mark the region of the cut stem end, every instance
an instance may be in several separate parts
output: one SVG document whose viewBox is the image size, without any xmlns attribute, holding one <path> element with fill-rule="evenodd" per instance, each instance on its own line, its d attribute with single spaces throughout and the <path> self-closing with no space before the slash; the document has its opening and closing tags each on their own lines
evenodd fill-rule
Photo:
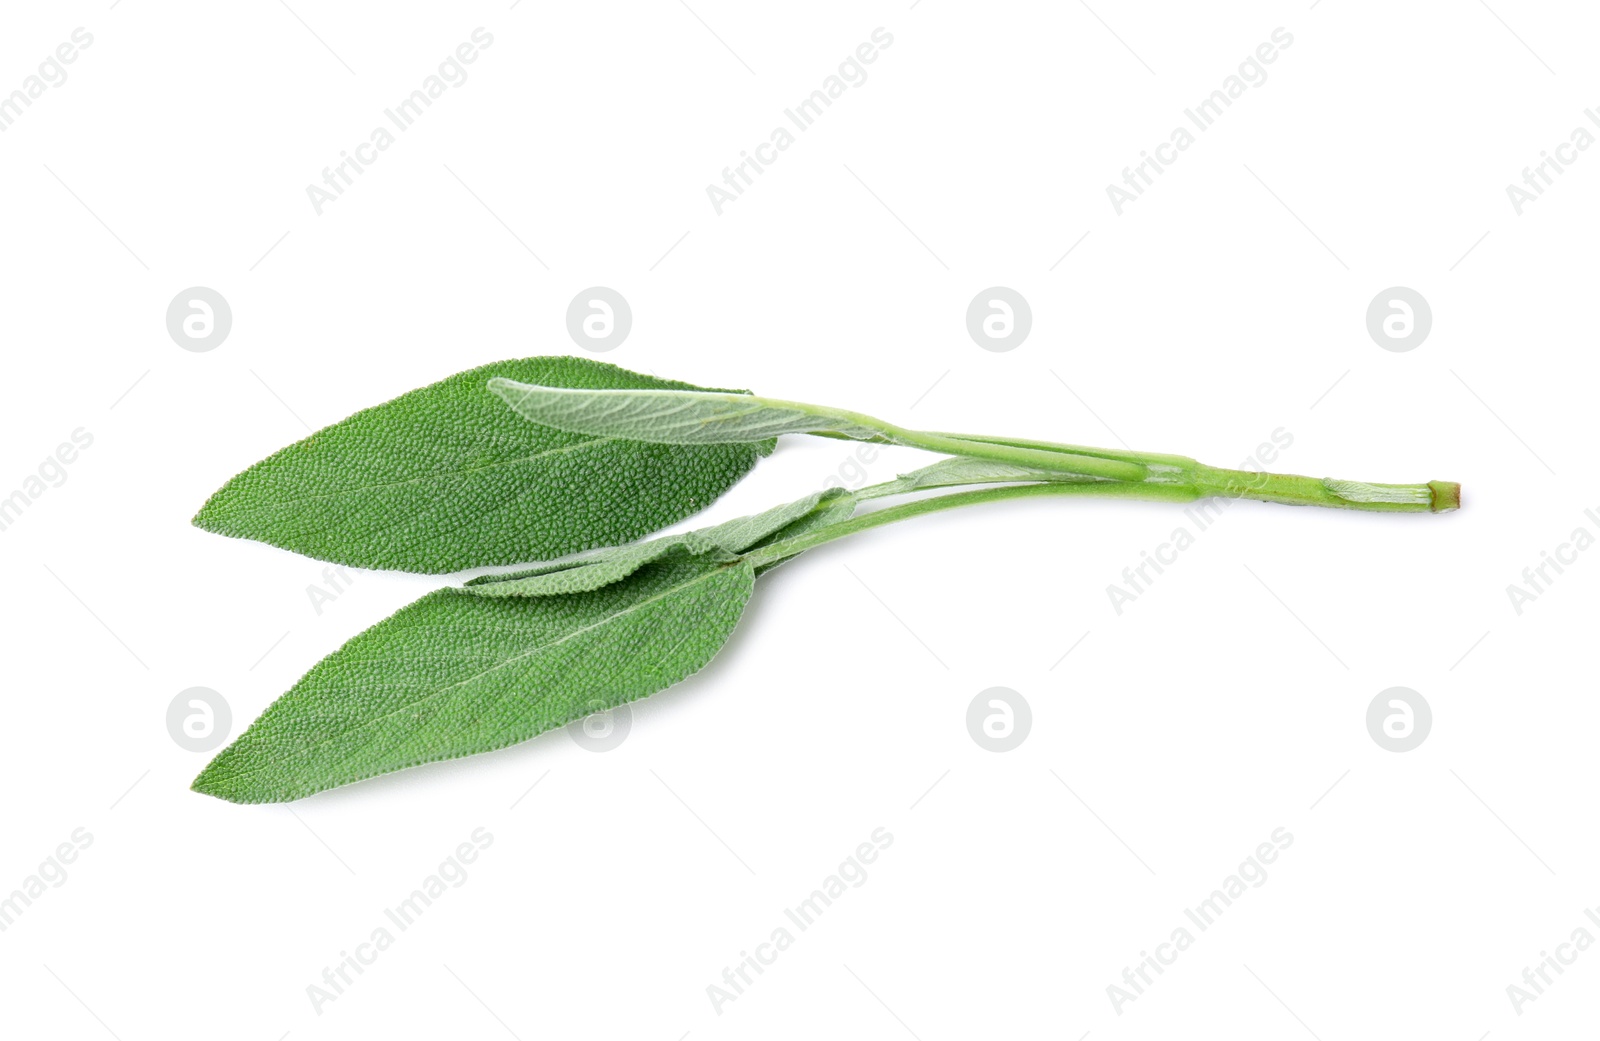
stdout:
<svg viewBox="0 0 1600 1041">
<path fill-rule="evenodd" d="M 1458 482 L 1430 481 L 1428 486 L 1432 493 L 1432 512 L 1446 512 L 1459 509 L 1461 505 L 1460 497 L 1461 487 Z"/>
</svg>

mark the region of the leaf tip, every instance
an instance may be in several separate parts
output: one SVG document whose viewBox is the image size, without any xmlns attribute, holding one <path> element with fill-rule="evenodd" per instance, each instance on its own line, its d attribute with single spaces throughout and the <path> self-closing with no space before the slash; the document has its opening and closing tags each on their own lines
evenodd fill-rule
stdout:
<svg viewBox="0 0 1600 1041">
<path fill-rule="evenodd" d="M 228 802 L 241 804 L 253 801 L 247 798 L 241 798 L 239 793 L 218 767 L 221 756 L 212 759 L 190 784 L 190 790 L 198 794 L 207 795 Z"/>
<path fill-rule="evenodd" d="M 214 521 L 211 516 L 212 510 L 212 505 L 215 500 L 214 495 L 190 518 L 190 525 L 208 531 L 215 531 Z"/>
<path fill-rule="evenodd" d="M 211 494 L 192 517 L 190 522 L 193 526 L 209 532 L 227 535 L 234 534 L 229 529 L 229 515 L 237 499 L 235 488 L 240 476 L 236 476 Z"/>
<path fill-rule="evenodd" d="M 189 787 L 195 793 L 227 799 L 226 795 L 210 776 L 210 770 L 209 766 L 193 779 Z"/>
</svg>

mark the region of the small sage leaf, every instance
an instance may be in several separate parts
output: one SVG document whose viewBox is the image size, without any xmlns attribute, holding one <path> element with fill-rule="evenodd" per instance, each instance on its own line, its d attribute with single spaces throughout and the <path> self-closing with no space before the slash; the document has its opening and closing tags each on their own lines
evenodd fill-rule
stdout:
<svg viewBox="0 0 1600 1041">
<path fill-rule="evenodd" d="M 999 461 L 961 457 L 951 457 L 864 490 L 865 497 L 876 498 L 944 487 L 993 483 L 1049 482 L 1056 483 L 1075 483 L 1102 480 L 1095 477 L 1070 472 L 1042 470 Z"/>
<path fill-rule="evenodd" d="M 465 590 L 480 596 L 537 596 L 580 592 L 599 588 L 624 578 L 675 549 L 684 546 L 697 555 L 719 552 L 733 556 L 766 543 L 775 533 L 796 534 L 808 527 L 790 532 L 791 526 L 817 516 L 827 517 L 832 506 L 849 493 L 833 488 L 754 515 L 686 533 L 661 537 L 640 543 L 598 551 L 567 561 L 559 561 L 499 575 L 481 576 L 466 583 Z"/>
<path fill-rule="evenodd" d="M 692 446 L 649 444 L 574 433 L 525 420 L 486 387 L 493 378 L 513 378 L 575 389 L 699 389 L 583 358 L 539 357 L 501 362 L 466 371 L 356 414 L 281 450 L 232 479 L 194 517 L 196 526 L 221 534 L 252 539 L 345 565 L 433 573 L 551 558 L 637 539 L 705 508 L 773 449 L 771 443 Z"/>
<path fill-rule="evenodd" d="M 554 562 L 500 575 L 481 576 L 466 583 L 462 590 L 473 595 L 491 597 L 535 597 L 585 592 L 601 588 L 626 578 L 644 566 L 656 561 L 678 549 L 700 554 L 724 552 L 714 543 L 695 532 L 691 532 L 654 539 L 641 543 L 599 551 L 571 560 Z"/>
<path fill-rule="evenodd" d="M 714 656 L 732 632 L 754 587 L 751 565 L 707 543 L 702 548 L 681 544 L 617 582 L 585 592 L 542 596 L 485 597 L 456 588 L 439 589 L 364 632 L 319 663 L 212 761 L 193 783 L 194 790 L 238 803 L 281 802 L 406 767 L 498 749 L 661 690 L 696 672 Z"/>
<path fill-rule="evenodd" d="M 861 440 L 886 439 L 892 435 L 866 417 L 834 409 L 724 392 L 657 390 L 575 389 L 522 382 L 512 378 L 496 378 L 488 386 L 514 409 L 534 422 L 577 433 L 671 444 L 700 445 L 750 442 L 795 433 L 830 433 Z"/>
</svg>

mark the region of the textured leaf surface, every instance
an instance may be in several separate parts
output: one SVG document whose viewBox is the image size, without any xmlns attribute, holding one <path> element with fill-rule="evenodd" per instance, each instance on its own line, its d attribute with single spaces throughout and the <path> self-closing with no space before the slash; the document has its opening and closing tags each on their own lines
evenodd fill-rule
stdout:
<svg viewBox="0 0 1600 1041">
<path fill-rule="evenodd" d="M 637 539 L 705 508 L 746 473 L 773 444 L 673 445 L 620 441 L 599 435 L 567 432 L 526 420 L 486 387 L 494 377 L 580 388 L 696 388 L 582 358 L 538 357 L 497 363 L 461 373 L 352 416 L 274 454 L 232 479 L 205 504 L 193 522 L 208 531 L 249 538 L 346 565 L 435 573 L 544 559 Z"/>
<path fill-rule="evenodd" d="M 578 433 L 687 445 L 725 444 L 756 441 L 785 434 L 827 432 L 858 439 L 883 438 L 887 432 L 869 424 L 868 418 L 829 408 L 723 392 L 668 390 L 591 390 L 532 385 L 509 377 L 490 380 L 490 387 L 518 412 L 535 422 Z"/>
<path fill-rule="evenodd" d="M 533 596 L 586 591 L 615 582 L 680 546 L 700 554 L 718 551 L 735 556 L 779 536 L 787 537 L 838 517 L 839 501 L 849 495 L 841 489 L 831 489 L 752 515 L 691 532 L 652 539 L 642 543 L 603 550 L 569 561 L 562 561 L 500 575 L 483 576 L 468 582 L 465 589 L 480 596 Z M 845 516 L 853 509 L 853 503 L 846 503 Z"/>
<path fill-rule="evenodd" d="M 530 597 L 483 597 L 455 588 L 437 590 L 349 641 L 316 666 L 211 762 L 193 784 L 194 790 L 240 803 L 284 801 L 405 767 L 502 748 L 598 711 L 649 695 L 689 676 L 711 659 L 732 632 L 754 586 L 751 566 L 715 548 L 700 554 L 680 545 L 620 581 L 588 592 Z"/>
</svg>

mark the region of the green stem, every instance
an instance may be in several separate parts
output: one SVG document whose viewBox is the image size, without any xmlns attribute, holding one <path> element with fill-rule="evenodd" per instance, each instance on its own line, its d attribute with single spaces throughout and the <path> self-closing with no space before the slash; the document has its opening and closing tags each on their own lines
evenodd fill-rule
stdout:
<svg viewBox="0 0 1600 1041">
<path fill-rule="evenodd" d="M 1141 464 L 1148 469 L 1144 480 L 1190 484 L 1198 489 L 1200 497 L 1213 496 L 1248 499 L 1294 505 L 1311 505 L 1376 512 L 1446 512 L 1460 507 L 1460 485 L 1454 482 L 1431 481 L 1425 484 L 1383 484 L 1209 467 L 1185 456 L 1101 449 L 1028 440 L 940 434 L 934 436 L 964 444 L 999 445 L 1045 453 L 1060 451 L 1060 470 L 1070 470 L 1083 455 Z M 961 453 L 957 447 L 944 450 Z"/>
<path fill-rule="evenodd" d="M 838 538 L 925 514 L 990 502 L 1049 496 L 1088 496 L 1183 503 L 1214 495 L 1296 505 L 1313 505 L 1381 512 L 1441 512 L 1459 508 L 1459 484 L 1433 481 L 1423 485 L 1374 484 L 1214 468 L 1196 464 L 1193 482 L 1128 482 L 1108 480 L 1046 482 L 1008 485 L 945 494 L 907 502 L 844 520 L 746 552 L 745 559 L 757 568 L 780 562 Z M 900 481 L 890 481 L 860 489 L 853 495 L 862 501 L 901 491 Z M 931 483 L 924 489 L 945 486 Z"/>
<path fill-rule="evenodd" d="M 897 444 L 947 454 L 984 459 L 1037 469 L 1119 481 L 1143 482 L 1151 472 L 1142 456 L 1126 459 L 1080 453 L 1067 446 L 1052 446 L 1046 449 L 1000 442 L 972 440 L 930 432 L 911 430 L 864 417 Z"/>
<path fill-rule="evenodd" d="M 1185 456 L 1129 450 L 1108 449 L 1024 439 L 936 432 L 936 436 L 964 441 L 1071 454 L 1106 459 L 1134 462 L 1146 465 L 1153 463 L 1182 467 L 1193 467 L 1199 465 L 1196 460 Z"/>
<path fill-rule="evenodd" d="M 833 437 L 844 436 L 857 441 L 894 444 L 947 454 L 988 460 L 1041 470 L 1121 481 L 1143 481 L 1151 474 L 1144 456 L 1128 452 L 1125 457 L 1094 452 L 1079 452 L 1070 446 L 1048 445 L 1041 447 L 1026 444 L 972 439 L 899 427 L 872 416 L 843 409 L 775 399 L 755 399 L 776 408 L 826 420 L 839 429 L 807 431 L 814 435 Z"/>
<path fill-rule="evenodd" d="M 1171 502 L 1188 502 L 1200 497 L 1196 488 L 1185 485 L 1097 481 L 1090 482 L 1011 485 L 946 494 L 900 504 L 848 519 L 752 550 L 744 555 L 745 560 L 758 568 L 784 560 L 807 550 L 845 536 L 924 514 L 988 502 L 1059 495 L 1083 495 Z"/>
<path fill-rule="evenodd" d="M 988 459 L 1050 472 L 1119 481 L 1193 485 L 1198 491 L 1197 497 L 1219 496 L 1298 505 L 1311 505 L 1376 512 L 1443 512 L 1459 508 L 1459 484 L 1435 481 L 1424 484 L 1385 484 L 1215 468 L 1181 455 L 1095 448 L 1013 438 L 995 438 L 904 430 L 871 418 L 867 422 L 884 430 L 896 443 L 973 458 Z"/>
</svg>

